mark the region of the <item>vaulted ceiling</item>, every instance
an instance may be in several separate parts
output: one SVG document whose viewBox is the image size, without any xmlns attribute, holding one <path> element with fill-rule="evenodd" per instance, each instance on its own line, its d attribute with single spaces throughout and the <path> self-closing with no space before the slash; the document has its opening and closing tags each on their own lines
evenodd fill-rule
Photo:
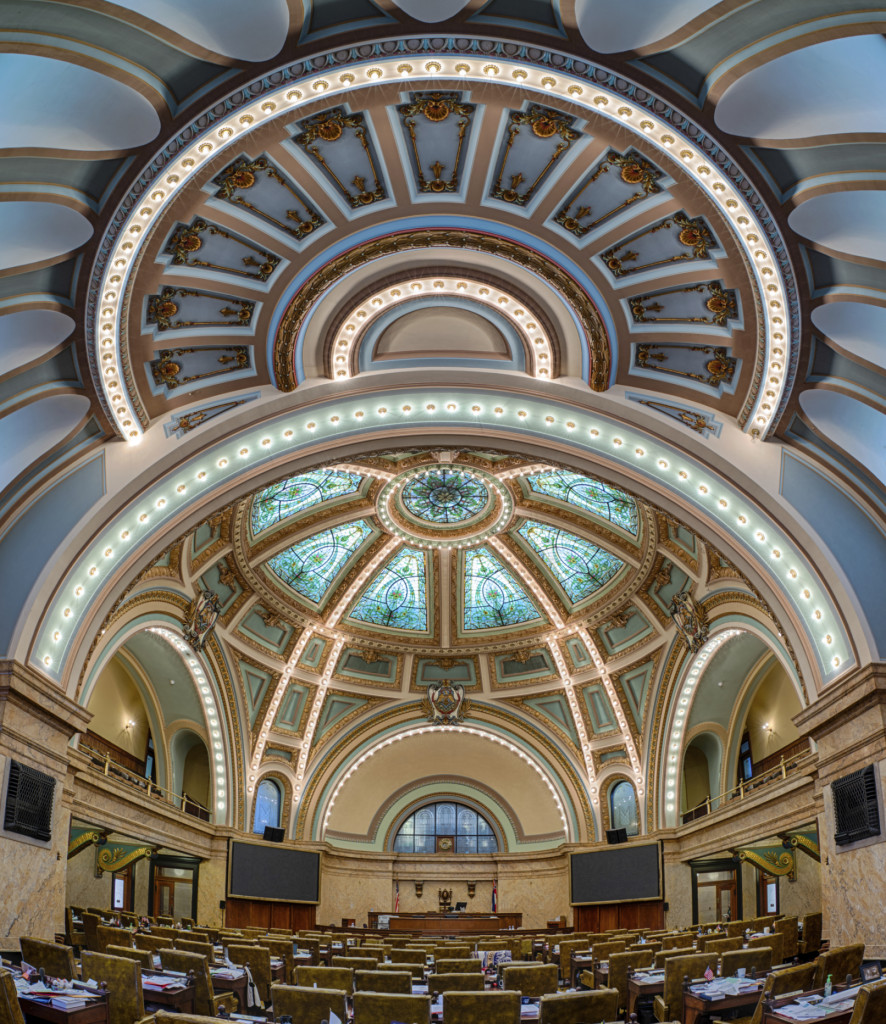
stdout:
<svg viewBox="0 0 886 1024">
<path fill-rule="evenodd" d="M 152 671 L 140 630 L 174 647 L 199 589 L 221 595 L 217 642 L 191 682 L 205 699 L 206 739 L 224 763 L 220 817 L 246 822 L 255 781 L 271 765 L 290 788 L 293 834 L 322 839 L 343 780 L 392 729 L 414 729 L 423 687 L 461 672 L 478 724 L 464 743 L 524 761 L 553 787 L 567 838 L 596 836 L 607 818 L 601 780 L 625 776 L 638 787 L 648 827 L 675 820 L 665 750 L 685 742 L 683 708 L 721 646 L 754 651 L 730 700 L 744 701 L 774 654 L 801 702 L 886 649 L 874 565 L 883 563 L 884 412 L 883 85 L 883 14 L 846 3 L 556 0 L 339 0 L 188 3 L 31 0 L 4 6 L 0 180 L 0 547 L 2 648 L 85 701 L 117 649 Z M 684 592 L 703 607 L 710 645 L 690 650 L 674 619 L 673 597 Z M 729 721 L 712 694 L 709 720 L 726 734 Z M 554 838 L 548 821 L 522 833 Z"/>
</svg>

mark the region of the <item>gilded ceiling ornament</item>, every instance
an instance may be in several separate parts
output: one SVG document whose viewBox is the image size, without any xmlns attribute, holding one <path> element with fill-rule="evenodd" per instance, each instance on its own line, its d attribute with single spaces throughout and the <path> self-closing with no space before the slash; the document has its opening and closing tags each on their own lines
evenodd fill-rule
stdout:
<svg viewBox="0 0 886 1024">
<path fill-rule="evenodd" d="M 228 166 L 212 183 L 219 187 L 215 197 L 246 209 L 298 239 L 302 238 L 324 223 L 324 218 L 310 206 L 283 174 L 265 156 L 252 161 L 241 157 Z M 283 219 L 276 215 L 275 205 L 279 205 L 279 197 L 287 207 L 293 198 L 296 206 L 285 210 Z"/>
<path fill-rule="evenodd" d="M 716 244 L 715 238 L 703 218 L 690 218 L 681 211 L 639 232 L 601 254 L 601 259 L 616 278 L 676 262 L 706 259 Z M 669 255 L 658 255 L 659 250 L 644 255 L 646 247 L 638 242 L 666 230 L 678 244 L 691 251 L 676 251 Z"/>
<path fill-rule="evenodd" d="M 709 627 L 704 609 L 699 605 L 688 591 L 681 591 L 673 596 L 671 607 L 671 616 L 679 632 L 688 646 L 691 653 L 695 653 L 703 646 L 709 635 Z"/>
<path fill-rule="evenodd" d="M 609 217 L 638 201 L 661 191 L 656 181 L 663 176 L 661 171 L 634 150 L 623 155 L 611 149 L 604 159 L 555 217 L 555 221 L 577 237 L 582 237 Z M 586 201 L 581 201 L 586 191 L 612 168 L 618 168 L 621 183 L 638 187 L 619 203 L 608 207 L 593 220 L 586 221 L 592 214 L 592 206 Z"/>
<path fill-rule="evenodd" d="M 215 269 L 266 282 L 280 262 L 279 257 L 251 243 L 232 234 L 219 226 L 197 218 L 190 226 L 180 224 L 173 233 L 164 251 L 172 257 L 172 264 Z M 203 233 L 225 239 L 230 243 L 228 250 L 248 249 L 253 252 L 240 256 L 241 266 L 215 262 L 207 258 L 199 258 L 194 255 L 204 248 Z M 258 260 L 252 253 L 258 254 Z"/>
<path fill-rule="evenodd" d="M 555 110 L 533 105 L 526 111 L 510 111 L 508 135 L 499 165 L 497 178 L 491 192 L 491 197 L 518 205 L 525 205 L 531 198 L 538 186 L 562 155 L 581 134 L 570 127 L 575 119 Z M 526 180 L 523 172 L 519 171 L 510 174 L 510 187 L 503 185 L 503 180 L 507 172 L 507 166 L 517 139 L 524 126 L 529 126 L 532 135 L 536 138 L 546 140 L 558 135 L 559 139 L 548 159 L 534 179 L 521 192 L 519 187 Z"/>
<path fill-rule="evenodd" d="M 419 192 L 453 192 L 457 190 L 464 157 L 464 143 L 475 109 L 474 105 L 462 103 L 460 93 L 433 92 L 417 94 L 413 102 L 397 107 L 402 121 L 408 132 L 415 164 L 414 168 Z M 422 116 L 433 124 L 443 124 L 452 114 L 458 117 L 454 152 L 448 161 L 441 161 L 438 154 L 433 163 L 428 164 L 433 176 L 429 181 L 423 169 L 416 129 L 416 119 Z M 430 131 L 427 137 L 427 145 L 436 143 L 438 134 L 449 143 L 451 134 Z M 443 178 L 443 169 L 452 168 L 447 180 Z"/>
<path fill-rule="evenodd" d="M 249 327 L 255 307 L 255 302 L 225 296 L 221 296 L 199 290 L 164 286 L 159 295 L 149 297 L 146 318 L 146 324 L 156 326 L 158 331 L 209 326 L 230 326 Z M 215 300 L 221 300 L 227 304 L 218 309 L 218 315 L 222 319 L 174 319 L 181 311 L 183 297 L 197 300 L 206 299 L 210 304 Z M 201 312 L 205 304 L 200 305 Z"/>
<path fill-rule="evenodd" d="M 449 680 L 443 680 L 438 683 L 428 685 L 426 697 L 421 701 L 421 710 L 429 722 L 440 725 L 452 725 L 462 721 L 471 711 L 471 702 L 465 698 L 464 688 L 461 684 L 453 683 Z"/>
<path fill-rule="evenodd" d="M 348 114 L 344 107 L 337 107 L 314 115 L 301 122 L 302 131 L 294 137 L 294 142 L 305 150 L 321 167 L 352 207 L 358 208 L 386 198 L 387 193 L 380 178 L 362 113 Z M 346 133 L 355 138 L 362 148 L 367 167 L 375 183 L 368 188 L 366 175 L 356 173 L 348 186 L 342 179 L 344 165 L 339 168 L 337 173 L 333 165 L 338 163 L 331 151 L 336 143 L 342 140 Z M 348 173 L 355 168 L 348 163 Z M 326 144 L 321 149 L 320 143 Z"/>
<path fill-rule="evenodd" d="M 196 652 L 202 651 L 218 619 L 220 612 L 220 604 L 218 596 L 214 590 L 202 590 L 190 604 L 187 615 L 187 620 L 183 629 L 183 634 L 185 639 Z"/>
</svg>

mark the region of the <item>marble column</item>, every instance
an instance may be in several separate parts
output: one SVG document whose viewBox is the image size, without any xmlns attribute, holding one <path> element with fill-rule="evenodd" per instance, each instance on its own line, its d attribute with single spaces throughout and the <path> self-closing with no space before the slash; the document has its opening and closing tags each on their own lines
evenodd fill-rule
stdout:
<svg viewBox="0 0 886 1024">
<path fill-rule="evenodd" d="M 70 789 L 68 783 L 68 745 L 73 735 L 86 730 L 91 714 L 65 696 L 59 687 L 29 667 L 10 661 L 0 661 L 0 781 L 4 809 L 10 759 L 47 774 L 55 780 L 50 841 L 41 842 L 5 830 L 0 820 L 0 951 L 18 951 L 21 934 L 50 939 L 64 928 L 66 862 L 70 817 Z"/>
<path fill-rule="evenodd" d="M 793 719 L 802 734 L 811 737 L 818 746 L 819 759 L 816 786 L 822 797 L 823 808 L 819 818 L 823 923 L 823 938 L 830 938 L 831 947 L 864 941 L 866 958 L 886 958 L 886 816 L 886 665 L 878 663 L 862 668 L 825 690 L 817 701 Z M 831 788 L 834 780 L 874 764 L 878 785 L 880 834 L 844 847 L 836 845 L 834 809 Z"/>
</svg>

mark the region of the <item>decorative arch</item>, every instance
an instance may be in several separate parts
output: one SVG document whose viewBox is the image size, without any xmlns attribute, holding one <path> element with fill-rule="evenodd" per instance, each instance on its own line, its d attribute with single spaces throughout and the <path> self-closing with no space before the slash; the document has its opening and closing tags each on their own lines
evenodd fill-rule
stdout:
<svg viewBox="0 0 886 1024">
<path fill-rule="evenodd" d="M 422 809 L 442 803 L 450 803 L 473 811 L 486 822 L 492 831 L 496 842 L 496 853 L 508 852 L 501 824 L 484 804 L 456 794 L 448 795 L 444 792 L 437 791 L 426 795 L 422 798 L 415 800 L 398 814 L 387 830 L 384 848 L 392 852 L 396 852 L 394 846 L 401 828 L 408 818 Z"/>
<path fill-rule="evenodd" d="M 292 779 L 284 772 L 276 767 L 262 772 L 256 779 L 255 791 L 252 797 L 248 802 L 248 814 L 249 832 L 253 829 L 255 810 L 255 802 L 259 787 L 264 780 L 273 781 L 280 790 L 280 822 L 279 827 L 283 829 L 286 836 L 290 838 L 290 823 L 292 819 L 293 795 Z"/>
<path fill-rule="evenodd" d="M 612 790 L 621 783 L 629 784 L 633 792 L 637 813 L 637 822 L 638 830 L 637 835 L 642 835 L 646 830 L 644 826 L 642 809 L 637 791 L 635 779 L 625 773 L 616 771 L 608 775 L 602 780 L 598 780 L 598 787 L 601 793 L 600 810 L 602 822 L 602 830 L 605 832 L 615 827 L 612 822 L 611 804 Z"/>
</svg>

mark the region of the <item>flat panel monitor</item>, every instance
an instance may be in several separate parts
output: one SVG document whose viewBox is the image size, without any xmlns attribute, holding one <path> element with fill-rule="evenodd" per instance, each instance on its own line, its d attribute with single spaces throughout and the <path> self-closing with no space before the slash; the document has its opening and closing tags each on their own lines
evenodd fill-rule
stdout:
<svg viewBox="0 0 886 1024">
<path fill-rule="evenodd" d="M 662 899 L 661 849 L 658 843 L 647 844 L 628 844 L 571 855 L 570 873 L 571 877 L 571 904 L 578 905 Z"/>
<path fill-rule="evenodd" d="M 231 840 L 229 850 L 228 877 L 228 896 L 256 899 L 311 903 L 319 903 L 320 869 L 320 853 L 296 850 L 273 844 Z"/>
</svg>

